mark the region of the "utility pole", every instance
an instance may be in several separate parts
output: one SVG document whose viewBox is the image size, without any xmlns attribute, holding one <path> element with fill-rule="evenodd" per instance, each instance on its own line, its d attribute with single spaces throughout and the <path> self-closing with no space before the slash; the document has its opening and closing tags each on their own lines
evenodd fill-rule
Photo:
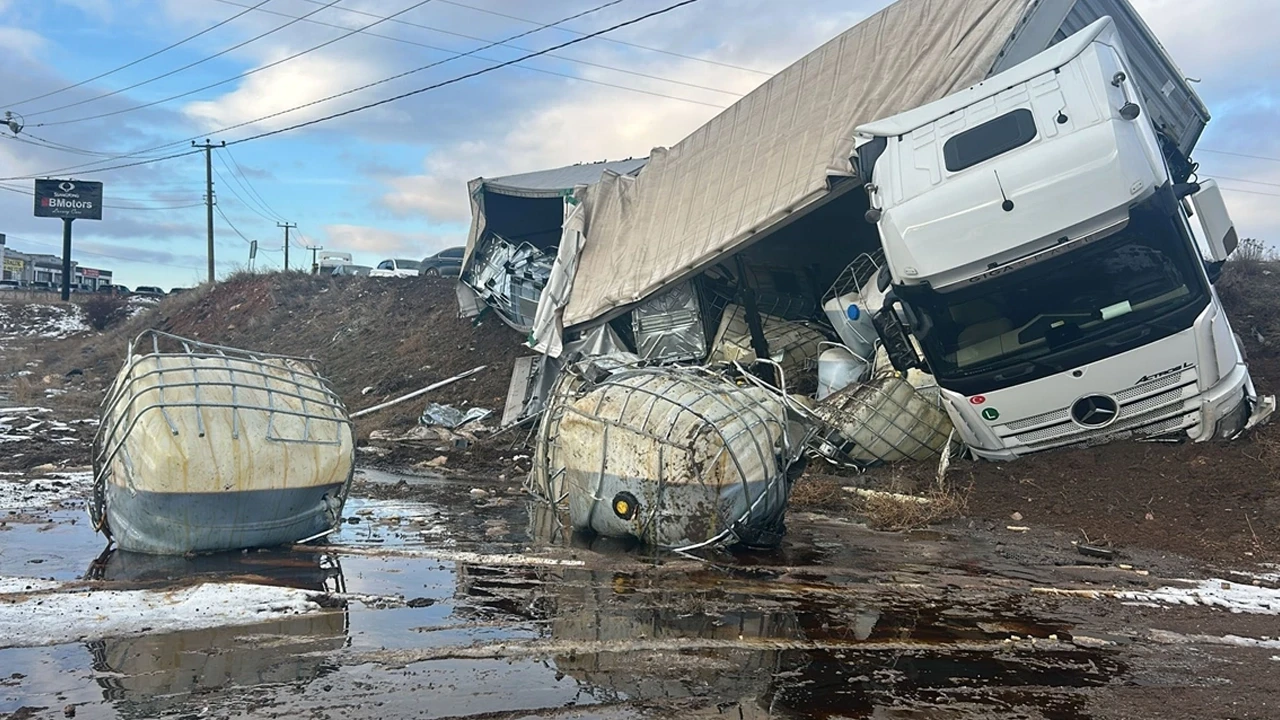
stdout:
<svg viewBox="0 0 1280 720">
<path fill-rule="evenodd" d="M 297 225 L 286 222 L 284 223 L 277 223 L 277 226 L 284 228 L 284 271 L 288 273 L 289 267 L 289 248 L 290 244 L 289 233 L 289 229 L 298 227 Z"/>
<path fill-rule="evenodd" d="M 225 147 L 225 140 L 217 145 L 210 143 L 207 139 L 203 145 L 192 142 L 192 147 L 204 149 L 206 157 L 206 193 L 208 282 L 212 285 L 215 280 L 214 234 L 214 202 L 211 154 L 212 149 L 216 147 Z"/>
<path fill-rule="evenodd" d="M 317 259 L 318 251 L 322 250 L 324 246 L 311 246 L 307 249 L 310 249 L 312 253 L 312 274 L 318 274 L 318 264 Z"/>
</svg>

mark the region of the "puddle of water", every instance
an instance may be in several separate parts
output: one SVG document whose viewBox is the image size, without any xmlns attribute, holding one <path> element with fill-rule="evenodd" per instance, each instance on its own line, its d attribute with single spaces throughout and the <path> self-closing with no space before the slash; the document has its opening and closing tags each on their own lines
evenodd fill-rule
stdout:
<svg viewBox="0 0 1280 720">
<path fill-rule="evenodd" d="M 46 513 L 40 518 L 22 522 L 7 522 L 0 530 L 0 576 L 51 578 L 66 581 L 80 578 L 91 560 L 101 553 L 106 541 L 94 532 L 87 514 L 82 510 L 58 510 Z"/>
<path fill-rule="evenodd" d="M 116 552 L 95 559 L 103 543 L 77 512 L 51 511 L 52 523 L 15 525 L 1 534 L 0 574 L 101 580 L 113 587 L 168 587 L 203 581 L 235 581 L 334 592 L 402 596 L 410 606 L 379 610 L 353 603 L 346 610 L 276 620 L 252 626 L 208 629 L 0 652 L 0 668 L 33 668 L 24 678 L 0 679 L 0 713 L 30 704 L 52 708 L 83 702 L 78 717 L 149 717 L 173 712 L 223 718 L 237 715 L 334 713 L 353 718 L 513 713 L 512 717 L 632 717 L 651 707 L 689 717 L 792 718 L 865 717 L 928 718 L 1024 717 L 1088 718 L 1078 689 L 1103 684 L 1126 672 L 1112 654 L 1053 644 L 1045 648 L 1005 643 L 1011 636 L 1070 639 L 1071 623 L 1043 617 L 994 592 L 983 599 L 938 585 L 911 590 L 869 574 L 880 569 L 924 574 L 974 564 L 962 543 L 945 537 L 871 535 L 814 524 L 795 523 L 783 547 L 771 553 L 719 553 L 705 565 L 612 540 L 571 535 L 546 508 L 509 497 L 469 498 L 467 485 L 416 477 L 432 490 L 431 501 L 351 499 L 344 514 L 359 519 L 329 537 L 330 544 L 311 553 L 251 552 L 189 558 L 161 558 Z M 579 558 L 585 567 L 485 562 L 375 554 L 380 547 L 397 552 L 550 553 Z"/>
</svg>

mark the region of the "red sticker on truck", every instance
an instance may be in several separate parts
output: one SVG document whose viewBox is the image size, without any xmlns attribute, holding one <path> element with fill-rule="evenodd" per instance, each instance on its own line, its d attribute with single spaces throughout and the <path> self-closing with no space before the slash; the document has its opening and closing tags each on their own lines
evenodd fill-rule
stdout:
<svg viewBox="0 0 1280 720">
<path fill-rule="evenodd" d="M 978 405 L 985 404 L 986 400 L 985 396 L 981 395 L 977 395 L 970 398 L 969 400 L 971 404 Z"/>
</svg>

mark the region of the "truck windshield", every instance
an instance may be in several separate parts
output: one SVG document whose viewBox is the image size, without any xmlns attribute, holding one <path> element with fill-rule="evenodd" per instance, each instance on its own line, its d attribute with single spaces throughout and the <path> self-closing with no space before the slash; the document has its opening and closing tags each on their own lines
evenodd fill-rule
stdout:
<svg viewBox="0 0 1280 720">
<path fill-rule="evenodd" d="M 1075 367 L 1157 340 L 1190 326 L 1209 298 L 1184 225 L 1175 217 L 1147 206 L 1134 209 L 1125 228 L 1088 246 L 959 290 L 944 294 L 925 287 L 899 287 L 898 294 L 917 316 L 914 332 L 936 377 L 943 386 L 968 395 L 1007 387 Z"/>
</svg>

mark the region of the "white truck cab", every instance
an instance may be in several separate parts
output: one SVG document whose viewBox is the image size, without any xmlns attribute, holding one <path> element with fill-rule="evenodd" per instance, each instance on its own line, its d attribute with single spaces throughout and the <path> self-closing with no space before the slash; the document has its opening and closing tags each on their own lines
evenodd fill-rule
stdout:
<svg viewBox="0 0 1280 720">
<path fill-rule="evenodd" d="M 1183 433 L 1196 440 L 1233 436 L 1244 428 L 1257 398 L 1239 347 L 1206 272 L 1205 262 L 1222 262 L 1235 246 L 1235 234 L 1215 183 L 1174 182 L 1157 135 L 1145 112 L 1114 22 L 1106 16 L 1045 51 L 973 87 L 911 111 L 859 127 L 858 168 L 869 178 L 870 220 L 877 223 L 892 284 L 886 306 L 876 317 L 877 326 L 897 368 L 924 367 L 935 376 L 948 412 L 962 438 L 978 456 L 1001 461 L 1044 449 L 1131 434 L 1147 436 Z M 1193 214 L 1202 225 L 1212 257 L 1202 258 L 1188 223 Z"/>
</svg>

